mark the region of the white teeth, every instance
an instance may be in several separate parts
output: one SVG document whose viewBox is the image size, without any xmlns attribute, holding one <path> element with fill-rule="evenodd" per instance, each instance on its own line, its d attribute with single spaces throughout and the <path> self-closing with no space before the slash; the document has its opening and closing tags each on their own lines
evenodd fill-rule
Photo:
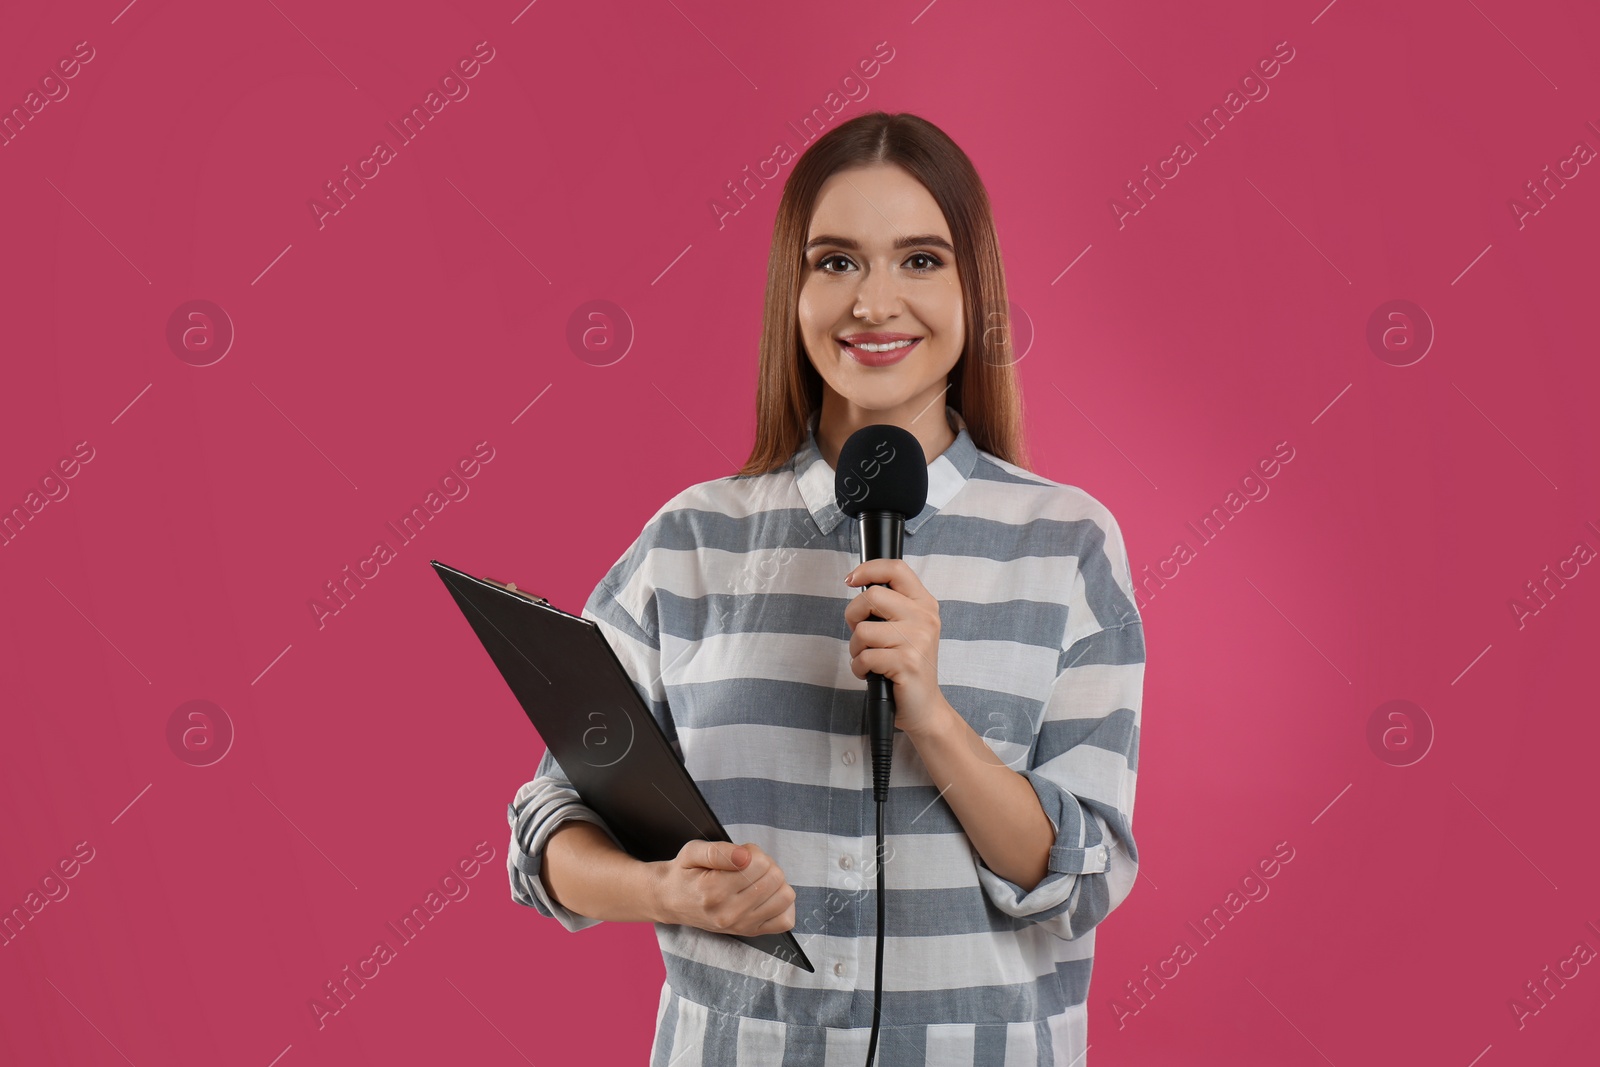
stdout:
<svg viewBox="0 0 1600 1067">
<path fill-rule="evenodd" d="M 886 344 L 856 343 L 850 346 L 869 352 L 882 352 L 907 347 L 914 343 L 915 339 L 910 339 Z"/>
</svg>

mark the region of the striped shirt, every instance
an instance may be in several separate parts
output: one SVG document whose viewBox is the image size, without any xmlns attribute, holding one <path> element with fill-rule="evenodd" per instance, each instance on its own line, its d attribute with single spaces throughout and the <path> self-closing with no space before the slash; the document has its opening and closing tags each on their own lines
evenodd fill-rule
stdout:
<svg viewBox="0 0 1600 1067">
<path fill-rule="evenodd" d="M 927 506 L 906 523 L 903 556 L 940 606 L 939 684 L 945 697 L 1003 762 L 1028 780 L 1056 832 L 1044 879 L 1028 890 L 988 869 L 904 732 L 897 731 L 885 820 L 885 960 L 877 1063 L 884 1067 L 1085 1065 L 1088 993 L 1096 927 L 1132 891 L 1139 857 L 1131 834 L 1145 653 L 1126 549 L 1117 522 L 1097 499 L 979 450 L 958 411 L 945 407 L 956 440 L 929 465 Z M 818 451 L 813 413 L 806 442 L 783 468 L 766 474 L 725 477 L 691 486 L 663 505 L 596 587 L 581 615 L 596 622 L 734 842 L 753 841 L 772 856 L 796 892 L 794 933 L 816 970 L 810 974 L 730 937 L 684 925 L 654 924 L 667 972 L 657 1009 L 650 1067 L 818 1067 L 864 1063 L 873 1014 L 876 936 L 876 814 L 863 709 L 865 684 L 849 667 L 846 572 L 859 562 L 859 527 L 836 506 L 834 471 Z M 577 932 L 599 922 L 557 905 L 539 876 L 545 843 L 563 820 L 584 819 L 606 828 L 547 752 L 507 809 L 512 833 L 508 869 L 513 899 Z"/>
</svg>

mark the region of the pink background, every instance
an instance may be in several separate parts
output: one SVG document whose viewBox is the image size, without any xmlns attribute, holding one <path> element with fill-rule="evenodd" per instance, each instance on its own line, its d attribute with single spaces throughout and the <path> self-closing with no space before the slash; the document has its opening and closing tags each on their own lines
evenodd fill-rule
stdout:
<svg viewBox="0 0 1600 1067">
<path fill-rule="evenodd" d="M 574 612 L 654 510 L 687 484 L 731 473 L 749 451 L 765 262 L 783 172 L 720 222 L 711 205 L 816 108 L 911 110 L 942 126 L 975 160 L 994 202 L 1013 300 L 1035 332 L 1021 367 L 1037 470 L 1095 494 L 1121 521 L 1137 576 L 1188 542 L 1195 555 L 1141 591 L 1149 653 L 1135 831 L 1143 863 L 1136 891 L 1102 926 L 1090 1001 L 1091 1063 L 1534 1065 L 1592 1057 L 1600 978 L 1585 966 L 1519 1022 L 1510 1001 L 1600 935 L 1592 673 L 1600 581 L 1591 563 L 1519 619 L 1511 601 L 1599 536 L 1593 313 L 1600 168 L 1587 164 L 1521 225 L 1508 204 L 1581 141 L 1600 149 L 1599 17 L 1582 2 L 1117 4 L 729 3 L 214 4 L 116 0 L 13 8 L 0 41 L 0 102 L 8 112 L 85 39 L 94 55 L 0 152 L 5 228 L 0 508 L 57 493 L 1 550 L 0 908 L 20 907 L 81 841 L 93 854 L 0 952 L 0 1062 L 26 1064 L 644 1063 L 663 969 L 650 927 L 616 924 L 574 935 L 509 900 L 505 808 L 543 749 L 427 560 L 516 581 Z M 308 204 L 481 41 L 494 55 L 424 130 L 321 226 Z M 1257 99 L 1121 227 L 1110 204 L 1284 40 L 1294 52 Z M 494 858 L 321 1029 L 308 1003 L 482 843 Z M 320 626 L 310 604 L 483 441 L 493 454 L 413 542 Z M 1367 344 L 1368 319 L 1391 299 L 1421 308 L 1437 337 L 1419 362 Z M 1295 455 L 1209 544 L 1190 530 L 1282 441 Z M 1191 930 L 1283 841 L 1294 857 L 1210 944 Z M 232 348 L 209 366 L 203 334 L 173 348 L 167 323 L 188 300 L 212 301 L 234 326 Z M 569 346 L 569 322 L 592 299 L 617 304 L 611 350 Z M 1126 990 L 1183 938 L 1196 956 L 1141 1003 Z M 172 717 L 195 699 L 219 708 L 189 740 L 168 741 Z M 1372 716 L 1391 699 L 1419 708 L 1374 744 Z M 828 98 L 874 49 L 893 56 L 867 78 Z M 93 455 L 66 480 L 48 478 L 81 441 Z"/>
</svg>

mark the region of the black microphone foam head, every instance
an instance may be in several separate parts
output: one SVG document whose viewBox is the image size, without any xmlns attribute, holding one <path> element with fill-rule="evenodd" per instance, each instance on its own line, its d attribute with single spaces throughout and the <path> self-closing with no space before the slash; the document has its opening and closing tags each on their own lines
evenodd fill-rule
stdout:
<svg viewBox="0 0 1600 1067">
<path fill-rule="evenodd" d="M 876 424 L 860 428 L 848 438 L 841 449 L 835 473 L 836 502 L 844 514 L 854 520 L 864 512 L 877 511 L 897 513 L 908 519 L 920 513 L 926 504 L 928 489 L 927 465 L 924 452 L 916 436 L 895 424 Z"/>
</svg>

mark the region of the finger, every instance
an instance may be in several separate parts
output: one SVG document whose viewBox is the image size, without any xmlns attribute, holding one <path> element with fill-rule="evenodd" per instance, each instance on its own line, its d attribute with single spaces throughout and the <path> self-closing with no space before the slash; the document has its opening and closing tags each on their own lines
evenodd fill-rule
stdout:
<svg viewBox="0 0 1600 1067">
<path fill-rule="evenodd" d="M 726 871 L 740 871 L 747 867 L 753 858 L 750 849 L 727 842 L 716 842 L 708 840 L 700 840 L 690 843 L 692 847 L 685 849 L 685 859 L 689 866 Z"/>
<path fill-rule="evenodd" d="M 850 655 L 855 656 L 869 649 L 878 648 L 893 648 L 909 644 L 904 629 L 889 621 L 868 620 L 857 624 L 849 644 Z"/>
<path fill-rule="evenodd" d="M 763 904 L 786 883 L 781 871 L 774 865 L 750 884 L 741 889 L 735 894 L 751 912 Z"/>
<path fill-rule="evenodd" d="M 891 587 L 875 586 L 864 590 L 847 605 L 845 616 L 848 624 L 853 626 L 866 619 L 870 615 L 876 615 L 880 619 L 902 619 L 922 610 L 914 600 Z"/>
<path fill-rule="evenodd" d="M 750 918 L 758 924 L 755 933 L 762 934 L 778 933 L 787 929 L 794 929 L 795 921 L 795 889 L 784 883 L 784 888 L 780 889 Z"/>
<path fill-rule="evenodd" d="M 845 576 L 846 583 L 856 585 L 868 583 L 890 582 L 892 577 L 910 575 L 910 565 L 902 558 L 880 557 L 862 561 L 854 566 Z"/>
<path fill-rule="evenodd" d="M 752 886 L 740 892 L 737 896 L 747 918 L 767 917 L 773 914 L 774 901 L 779 903 L 778 911 L 787 902 L 793 892 L 781 871 L 775 869 Z"/>
<path fill-rule="evenodd" d="M 904 559 L 882 558 L 862 562 L 846 576 L 846 584 L 855 587 L 877 584 L 885 584 L 915 600 L 926 593 L 925 586 Z"/>
<path fill-rule="evenodd" d="M 773 857 L 754 842 L 745 842 L 744 847 L 749 851 L 750 861 L 742 871 L 748 878 L 748 882 L 753 882 L 777 865 Z"/>
<path fill-rule="evenodd" d="M 849 644 L 852 653 L 871 647 L 884 648 L 902 647 L 919 649 L 925 645 L 936 645 L 940 628 L 936 622 L 930 623 L 921 613 L 906 618 L 866 619 L 854 624 Z"/>
<path fill-rule="evenodd" d="M 788 929 L 793 926 L 796 895 L 792 887 L 785 883 L 751 914 L 750 919 L 757 924 L 757 932 L 774 932 L 778 930 Z M 773 930 L 767 930 L 768 924 L 776 924 Z M 779 920 L 785 920 L 784 924 L 777 924 Z"/>
<path fill-rule="evenodd" d="M 759 882 L 775 865 L 773 859 L 756 846 L 750 843 L 749 848 L 751 857 L 749 863 L 737 873 L 740 879 L 738 891 L 742 892 L 749 887 Z"/>
<path fill-rule="evenodd" d="M 857 678 L 865 679 L 868 673 L 877 673 L 893 680 L 898 670 L 899 659 L 895 650 L 889 649 L 868 648 L 857 654 L 851 661 L 852 672 Z"/>
</svg>

